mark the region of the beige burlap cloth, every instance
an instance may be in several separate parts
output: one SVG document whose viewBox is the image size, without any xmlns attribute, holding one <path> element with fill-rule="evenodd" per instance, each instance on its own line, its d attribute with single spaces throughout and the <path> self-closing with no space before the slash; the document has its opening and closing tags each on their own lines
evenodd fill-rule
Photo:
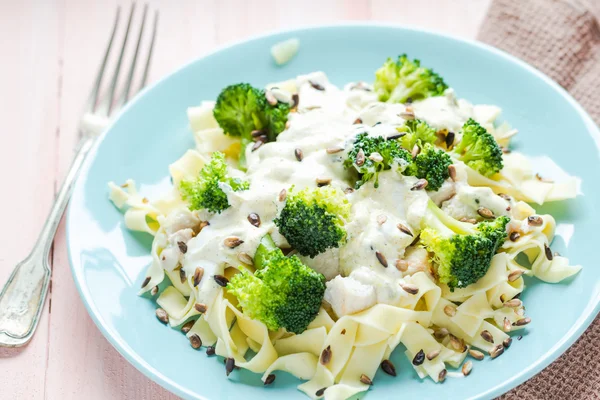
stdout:
<svg viewBox="0 0 600 400">
<path fill-rule="evenodd" d="M 493 0 L 479 34 L 478 39 L 508 52 L 524 60 L 544 72 L 570 92 L 590 114 L 596 123 L 600 124 L 600 0 Z M 570 349 L 556 361 L 530 380 L 499 398 L 505 400 L 523 399 L 528 400 L 562 399 L 571 400 L 589 399 L 600 400 L 600 316 Z"/>
</svg>

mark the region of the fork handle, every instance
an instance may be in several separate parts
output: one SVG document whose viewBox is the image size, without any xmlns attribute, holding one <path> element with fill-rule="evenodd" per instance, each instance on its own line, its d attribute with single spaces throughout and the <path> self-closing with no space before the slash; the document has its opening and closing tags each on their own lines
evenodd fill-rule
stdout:
<svg viewBox="0 0 600 400">
<path fill-rule="evenodd" d="M 30 254 L 16 266 L 0 294 L 0 347 L 18 347 L 27 344 L 33 335 L 38 324 L 48 290 L 51 274 L 49 263 L 49 255 L 55 234 L 73 189 L 73 185 L 85 158 L 95 141 L 93 137 L 84 137 L 81 142 L 69 171 L 55 200 L 49 215 L 39 236 Z"/>
</svg>

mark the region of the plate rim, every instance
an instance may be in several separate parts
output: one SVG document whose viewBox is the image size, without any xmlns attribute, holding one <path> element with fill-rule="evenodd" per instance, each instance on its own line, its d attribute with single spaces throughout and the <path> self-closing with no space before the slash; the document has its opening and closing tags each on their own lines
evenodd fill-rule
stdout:
<svg viewBox="0 0 600 400">
<path fill-rule="evenodd" d="M 96 140 L 77 177 L 73 189 L 72 195 L 82 190 L 88 172 L 97 152 L 99 146 L 121 116 L 147 93 L 201 60 L 233 47 L 274 36 L 326 29 L 364 27 L 386 28 L 411 32 L 449 39 L 475 47 L 482 51 L 490 52 L 505 59 L 534 74 L 560 94 L 569 102 L 584 123 L 595 142 L 600 144 L 600 129 L 587 112 L 573 97 L 569 92 L 541 71 L 526 62 L 507 52 L 479 41 L 435 30 L 408 24 L 396 24 L 378 21 L 343 21 L 329 24 L 308 24 L 286 29 L 275 29 L 217 46 L 213 50 L 187 62 L 140 91 L 122 109 Z M 122 340 L 104 325 L 104 321 L 91 300 L 82 276 L 82 269 L 80 263 L 76 263 L 71 244 L 71 227 L 74 223 L 72 216 L 72 204 L 70 201 L 66 215 L 66 241 L 69 265 L 77 291 L 89 315 L 106 340 L 132 365 L 145 376 L 172 393 L 181 397 L 202 400 L 211 400 L 201 394 L 186 389 L 151 366 Z M 471 400 L 490 398 L 502 395 L 535 376 L 566 352 L 581 336 L 600 312 L 600 293 L 597 293 L 595 304 L 592 300 L 581 314 L 571 329 L 540 358 L 512 378 L 473 396 Z"/>
</svg>

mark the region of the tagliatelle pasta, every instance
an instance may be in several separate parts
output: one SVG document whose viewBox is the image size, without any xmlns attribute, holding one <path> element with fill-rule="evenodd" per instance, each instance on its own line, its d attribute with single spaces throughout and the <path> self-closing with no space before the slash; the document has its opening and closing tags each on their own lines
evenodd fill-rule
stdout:
<svg viewBox="0 0 600 400">
<path fill-rule="evenodd" d="M 266 104 L 287 103 L 289 115 L 275 141 L 268 137 L 275 124 L 273 114 L 253 114 L 252 141 L 247 143 L 225 132 L 214 117 L 216 104 L 209 100 L 187 110 L 196 145 L 168 167 L 174 185 L 162 198 L 150 200 L 139 194 L 132 179 L 121 186 L 109 182 L 109 198 L 123 213 L 126 228 L 154 235 L 150 262 L 139 295 L 156 296 L 157 305 L 166 313 L 171 328 L 183 327 L 192 344 L 209 347 L 212 354 L 225 358 L 227 375 L 237 366 L 261 375 L 263 383 L 272 385 L 279 370 L 287 372 L 303 381 L 297 388 L 311 398 L 346 399 L 369 389 L 378 369 L 395 376 L 389 357 L 400 346 L 418 377 L 440 383 L 448 377 L 448 369 L 460 368 L 471 350 L 478 349 L 495 359 L 509 346 L 511 332 L 523 329 L 530 322 L 520 296 L 525 288 L 525 275 L 553 283 L 575 275 L 581 268 L 550 250 L 557 223 L 551 215 L 539 215 L 526 201 L 539 204 L 575 197 L 578 190 L 576 177 L 554 183 L 539 179 L 527 158 L 519 153 L 503 154 L 500 172 L 485 175 L 452 147 L 460 143 L 462 132 L 449 132 L 468 123 L 481 125 L 499 146 L 507 147 L 517 130 L 496 121 L 501 110 L 493 105 L 473 105 L 456 97 L 451 89 L 409 103 L 382 101 L 382 86 L 354 83 L 341 90 L 330 84 L 322 72 L 267 86 Z M 299 249 L 276 221 L 295 193 L 325 185 L 329 197 L 344 195 L 343 240 L 315 256 L 304 254 L 297 261 L 328 277 L 321 307 L 297 334 L 286 326 L 270 329 L 282 317 L 252 318 L 247 306 L 251 295 L 230 289 L 240 275 L 261 279 L 261 262 L 270 261 L 258 250 L 267 236 L 292 259 Z M 430 225 L 432 207 L 448 214 L 448 227 L 461 235 L 480 234 L 479 228 L 495 218 L 505 218 L 504 234 L 481 275 L 471 282 L 443 280 L 440 266 L 444 261 L 422 237 Z M 416 140 L 410 159 L 369 169 L 348 169 L 349 148 L 359 133 L 382 142 L 402 142 L 406 129 L 414 120 L 424 123 L 420 129 L 434 129 L 430 145 L 449 153 L 444 179 L 436 190 L 425 191 L 429 182 L 409 171 L 420 152 L 428 151 L 423 138 Z M 363 149 L 351 168 L 382 162 L 386 152 L 365 154 Z M 217 176 L 205 192 L 207 182 L 194 182 L 209 171 Z M 220 205 L 217 211 L 191 205 L 208 203 Z M 245 161 L 246 172 L 233 168 L 239 157 Z M 222 159 L 215 163 L 214 152 L 222 153 Z M 265 309 L 275 301 L 264 297 Z M 226 129 L 236 129 L 239 118 Z M 384 96 L 400 96 L 397 90 Z"/>
</svg>

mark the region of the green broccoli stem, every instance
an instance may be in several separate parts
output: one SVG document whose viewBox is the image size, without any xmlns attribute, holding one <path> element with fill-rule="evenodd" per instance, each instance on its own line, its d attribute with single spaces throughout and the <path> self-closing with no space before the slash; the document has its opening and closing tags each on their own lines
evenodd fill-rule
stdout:
<svg viewBox="0 0 600 400">
<path fill-rule="evenodd" d="M 269 234 L 266 234 L 261 240 L 254 257 L 254 266 L 258 269 L 262 269 L 267 263 L 274 250 L 279 249 L 276 245 Z"/>
<path fill-rule="evenodd" d="M 241 146 L 240 150 L 238 163 L 239 169 L 245 172 L 247 170 L 246 149 L 249 144 L 253 143 L 253 141 L 251 137 L 242 136 L 241 139 Z"/>
</svg>

